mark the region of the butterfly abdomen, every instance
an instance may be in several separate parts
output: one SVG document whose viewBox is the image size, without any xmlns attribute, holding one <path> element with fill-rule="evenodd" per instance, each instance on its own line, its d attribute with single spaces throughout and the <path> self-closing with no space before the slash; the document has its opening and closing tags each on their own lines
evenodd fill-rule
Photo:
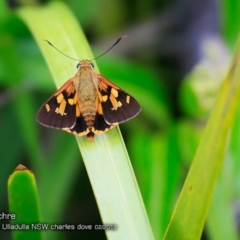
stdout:
<svg viewBox="0 0 240 240">
<path fill-rule="evenodd" d="M 81 75 L 80 73 L 81 79 L 79 82 L 78 88 L 79 96 L 79 105 L 81 113 L 86 123 L 87 127 L 91 130 L 94 124 L 95 116 L 96 118 L 97 107 L 96 103 L 97 99 L 97 87 L 91 74 L 91 72 L 83 70 L 82 69 Z"/>
<path fill-rule="evenodd" d="M 96 109 L 95 105 L 97 104 L 92 105 L 94 104 L 84 104 L 86 105 L 81 104 L 80 107 L 82 114 L 83 117 L 85 121 L 88 128 L 92 128 L 93 126 L 96 115 Z"/>
</svg>

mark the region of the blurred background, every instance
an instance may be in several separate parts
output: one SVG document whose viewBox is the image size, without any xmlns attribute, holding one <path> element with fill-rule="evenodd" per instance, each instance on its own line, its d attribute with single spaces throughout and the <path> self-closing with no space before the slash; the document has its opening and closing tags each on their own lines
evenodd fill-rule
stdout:
<svg viewBox="0 0 240 240">
<path fill-rule="evenodd" d="M 169 1 L 145 0 L 90 0 L 68 0 L 63 2 L 74 14 L 85 33 L 95 56 L 105 51 L 122 35 L 128 35 L 111 52 L 97 60 L 102 75 L 114 82 L 135 97 L 141 103 L 142 111 L 138 117 L 120 126 L 133 166 L 156 239 L 161 239 L 165 231 L 178 195 L 180 191 L 220 85 L 227 70 L 237 42 L 240 23 L 240 2 L 236 0 L 173 0 Z M 86 171 L 81 159 L 74 137 L 66 132 L 43 128 L 34 120 L 38 109 L 56 90 L 47 66 L 30 32 L 24 24 L 14 13 L 17 8 L 29 4 L 38 7 L 52 1 L 28 0 L 5 0 L 0 3 L 0 154 L 0 194 L 0 212 L 8 212 L 7 195 L 7 179 L 20 162 L 35 173 L 41 199 L 47 198 L 43 216 L 50 221 L 61 224 L 87 224 L 102 223 Z M 236 121 L 229 149 L 228 159 L 224 165 L 224 176 L 227 175 L 226 187 L 228 191 L 222 194 L 227 198 L 226 211 L 217 217 L 221 218 L 231 214 L 234 231 L 238 233 L 240 214 L 240 178 L 238 161 L 240 154 L 238 148 L 239 136 L 239 125 Z M 107 239 L 103 232 L 71 231 L 57 231 L 57 239 Z M 219 226 L 207 222 L 202 239 L 217 239 L 215 231 L 219 231 Z M 10 232 L 0 232 L 0 239 L 11 239 Z M 51 189 L 46 187 L 50 181 L 53 185 Z M 58 150 L 65 149 L 64 153 Z"/>
</svg>

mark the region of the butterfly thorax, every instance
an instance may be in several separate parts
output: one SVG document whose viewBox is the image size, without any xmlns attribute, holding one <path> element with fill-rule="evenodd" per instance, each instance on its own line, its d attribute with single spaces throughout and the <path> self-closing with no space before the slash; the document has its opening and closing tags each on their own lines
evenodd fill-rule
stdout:
<svg viewBox="0 0 240 240">
<path fill-rule="evenodd" d="M 96 114 L 97 110 L 97 105 L 96 105 L 98 93 L 97 95 L 97 80 L 94 74 L 92 74 L 92 69 L 87 68 L 89 67 L 84 68 L 80 68 L 78 73 L 79 75 L 78 77 L 79 81 L 76 81 L 76 90 L 78 91 L 79 103 L 80 111 L 83 117 L 86 122 L 87 127 L 90 129 L 93 127 Z"/>
</svg>

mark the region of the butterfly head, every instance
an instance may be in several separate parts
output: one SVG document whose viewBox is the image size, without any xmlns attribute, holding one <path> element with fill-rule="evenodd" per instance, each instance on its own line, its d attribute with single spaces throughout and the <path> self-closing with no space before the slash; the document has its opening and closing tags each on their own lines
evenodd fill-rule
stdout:
<svg viewBox="0 0 240 240">
<path fill-rule="evenodd" d="M 90 69 L 93 70 L 94 68 L 94 64 L 89 60 L 83 60 L 79 62 L 76 67 L 77 67 L 78 70 L 86 70 Z"/>
</svg>

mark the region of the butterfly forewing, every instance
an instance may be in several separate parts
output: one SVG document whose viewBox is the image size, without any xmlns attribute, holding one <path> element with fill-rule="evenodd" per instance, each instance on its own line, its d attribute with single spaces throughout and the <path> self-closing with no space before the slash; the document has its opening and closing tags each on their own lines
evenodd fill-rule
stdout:
<svg viewBox="0 0 240 240">
<path fill-rule="evenodd" d="M 109 124 L 113 124 L 115 125 L 126 121 L 134 117 L 139 113 L 141 109 L 140 106 L 136 100 L 130 95 L 115 85 L 105 78 L 100 75 L 98 75 L 99 83 L 99 97 L 102 107 L 103 116 L 105 121 Z"/>
<path fill-rule="evenodd" d="M 43 125 L 49 127 L 62 129 L 63 128 L 71 128 L 75 125 L 76 121 L 77 103 L 77 95 L 72 79 L 71 79 L 65 83 L 51 98 L 46 101 L 40 109 L 37 115 L 37 121 Z M 80 112 L 77 114 L 80 115 Z"/>
</svg>

